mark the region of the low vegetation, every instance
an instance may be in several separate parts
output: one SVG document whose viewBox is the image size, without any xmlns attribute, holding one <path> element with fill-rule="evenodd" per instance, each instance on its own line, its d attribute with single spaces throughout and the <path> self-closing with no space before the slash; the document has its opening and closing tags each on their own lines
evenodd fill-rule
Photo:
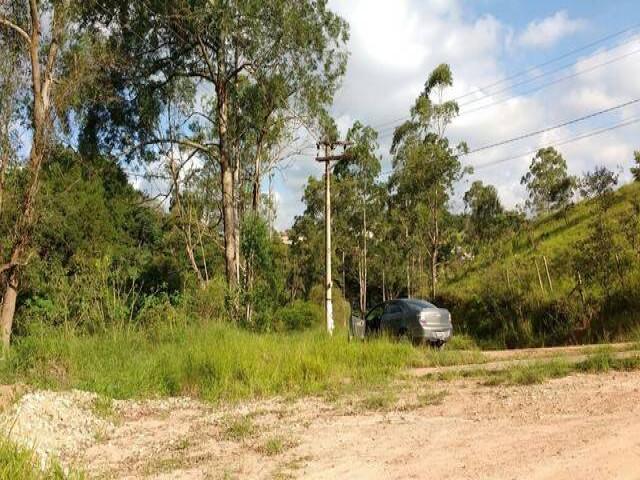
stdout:
<svg viewBox="0 0 640 480">
<path fill-rule="evenodd" d="M 258 449 L 259 453 L 261 453 L 267 456 L 271 456 L 280 455 L 293 445 L 292 442 L 288 441 L 283 437 L 279 436 L 274 436 L 267 439 Z"/>
<path fill-rule="evenodd" d="M 640 260 L 638 217 L 640 183 L 636 182 L 596 198 L 586 200 L 552 213 L 546 214 L 522 226 L 519 230 L 507 232 L 496 241 L 480 249 L 472 259 L 452 264 L 443 283 L 439 301 L 452 310 L 458 331 L 471 336 L 483 347 L 496 348 L 602 342 L 637 339 L 637 326 L 640 321 Z"/>
<path fill-rule="evenodd" d="M 475 348 L 469 337 L 462 337 L 440 351 L 426 347 L 417 348 L 409 343 L 383 337 L 365 341 L 348 342 L 345 332 L 338 330 L 333 338 L 318 329 L 286 333 L 257 333 L 222 322 L 186 322 L 143 327 L 115 328 L 99 333 L 90 333 L 41 326 L 17 341 L 0 368 L 0 381 L 4 383 L 23 383 L 41 388 L 63 389 L 72 388 L 96 392 L 100 395 L 93 404 L 95 414 L 114 419 L 112 398 L 134 398 L 188 395 L 212 402 L 233 402 L 244 399 L 277 396 L 323 395 L 329 398 L 341 393 L 374 391 L 362 399 L 362 407 L 371 410 L 388 408 L 395 400 L 393 393 L 383 388 L 407 368 L 480 364 L 488 360 L 480 350 L 455 350 L 456 347 Z M 638 356 L 619 359 L 609 349 L 601 349 L 576 365 L 555 357 L 497 371 L 486 370 L 481 367 L 437 374 L 436 378 L 444 380 L 465 377 L 483 378 L 486 385 L 515 385 L 532 384 L 578 372 L 636 369 L 640 363 Z M 228 424 L 229 437 L 244 430 L 250 421 L 237 421 Z M 438 403 L 447 393 L 436 392 L 418 400 L 420 404 Z"/>
<path fill-rule="evenodd" d="M 441 405 L 448 394 L 447 390 L 439 390 L 437 391 L 429 391 L 419 394 L 417 398 L 419 406 L 428 406 Z"/>
<path fill-rule="evenodd" d="M 372 392 L 367 395 L 359 402 L 358 406 L 365 410 L 386 410 L 395 405 L 397 398 L 395 394 L 391 391 L 386 389 L 381 391 Z"/>
<path fill-rule="evenodd" d="M 20 446 L 4 438 L 0 438 L 0 479 L 31 480 L 82 480 L 86 477 L 81 473 L 65 470 L 56 462 L 51 462 L 42 468 L 40 460 L 32 450 Z"/>
<path fill-rule="evenodd" d="M 578 362 L 572 362 L 567 358 L 555 357 L 524 364 L 514 364 L 501 369 L 489 369 L 479 368 L 452 370 L 440 373 L 425 375 L 426 380 L 450 381 L 466 378 L 471 378 L 480 380 L 482 384 L 487 386 L 508 385 L 529 385 L 542 383 L 551 379 L 564 377 L 576 373 L 605 373 L 609 371 L 631 371 L 640 370 L 640 354 L 618 356 L 609 349 L 604 348 L 598 352 L 588 355 L 586 359 Z"/>
<path fill-rule="evenodd" d="M 226 440 L 237 441 L 242 441 L 247 439 L 255 433 L 256 428 L 252 421 L 250 416 L 246 415 L 241 415 L 237 416 L 231 416 L 223 419 L 222 426 L 222 438 Z"/>
<path fill-rule="evenodd" d="M 0 380 L 4 383 L 22 382 L 42 388 L 74 388 L 96 392 L 109 398 L 123 398 L 180 395 L 191 395 L 210 401 L 227 401 L 276 395 L 293 396 L 308 394 L 323 394 L 384 383 L 400 371 L 409 367 L 444 365 L 482 361 L 482 353 L 451 350 L 438 351 L 427 348 L 416 348 L 409 343 L 383 338 L 362 342 L 348 342 L 346 333 L 340 330 L 331 338 L 319 329 L 287 333 L 256 333 L 221 322 L 204 323 L 163 324 L 144 328 L 116 328 L 93 334 L 42 326 L 16 341 L 6 360 L 0 364 Z M 106 414 L 110 413 L 109 400 L 99 400 L 95 408 Z"/>
</svg>

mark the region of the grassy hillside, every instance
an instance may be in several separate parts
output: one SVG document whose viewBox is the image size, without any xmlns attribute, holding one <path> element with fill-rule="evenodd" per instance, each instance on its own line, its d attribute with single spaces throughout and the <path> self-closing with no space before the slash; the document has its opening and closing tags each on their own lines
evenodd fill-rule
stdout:
<svg viewBox="0 0 640 480">
<path fill-rule="evenodd" d="M 633 203 L 640 201 L 640 182 L 622 187 L 611 195 L 605 209 L 601 198 L 578 202 L 566 210 L 544 216 L 486 247 L 470 261 L 458 263 L 445 272 L 441 300 L 453 310 L 458 320 L 458 327 L 488 342 L 506 346 L 569 343 L 604 340 L 632 335 L 640 321 L 640 260 L 636 238 L 640 233 Z"/>
</svg>

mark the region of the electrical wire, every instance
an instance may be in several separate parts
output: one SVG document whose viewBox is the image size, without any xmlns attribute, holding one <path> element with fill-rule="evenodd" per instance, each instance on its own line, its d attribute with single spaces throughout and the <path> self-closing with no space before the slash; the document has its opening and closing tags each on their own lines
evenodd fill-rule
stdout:
<svg viewBox="0 0 640 480">
<path fill-rule="evenodd" d="M 476 91 L 472 91 L 454 98 L 453 100 L 458 100 L 472 95 L 480 91 L 480 93 L 485 93 L 481 90 L 486 90 L 502 84 L 519 77 L 535 71 L 546 66 L 569 57 L 612 39 L 623 35 L 639 28 L 640 27 L 640 23 L 638 23 L 600 38 L 594 41 L 565 53 L 539 64 L 527 68 L 491 84 L 480 87 L 478 87 Z"/>
<path fill-rule="evenodd" d="M 545 147 L 556 147 L 576 142 L 588 138 L 621 128 L 635 124 L 640 122 L 640 116 L 639 116 L 611 126 L 595 130 L 573 137 L 568 138 L 563 140 L 545 145 Z M 520 154 L 476 165 L 470 165 L 476 170 L 478 170 L 499 164 L 515 160 L 538 152 L 539 148 L 538 148 Z"/>
<path fill-rule="evenodd" d="M 640 102 L 640 98 L 637 98 L 599 111 L 598 111 L 551 126 L 497 142 L 479 147 L 471 150 L 462 155 L 469 155 L 511 143 L 545 133 L 599 116 Z"/>
<path fill-rule="evenodd" d="M 470 100 L 459 105 L 462 108 L 472 104 L 477 103 L 485 99 L 508 91 L 514 88 L 534 82 L 547 76 L 575 66 L 577 62 L 572 62 L 548 71 L 540 73 L 526 79 L 499 89 L 488 94 L 483 93 L 483 97 Z M 630 39 L 617 45 L 607 52 L 610 53 L 615 50 L 618 50 L 625 46 L 638 41 L 638 37 L 635 36 Z M 601 52 L 596 52 L 591 58 L 595 56 Z M 590 57 L 578 61 L 583 62 Z M 626 55 L 620 58 L 626 58 Z"/>
<path fill-rule="evenodd" d="M 548 87 L 577 77 L 581 75 L 595 70 L 640 53 L 640 48 L 605 62 L 594 65 L 588 68 L 543 84 L 531 89 L 482 106 L 461 112 L 456 118 L 487 109 L 507 102 L 510 100 L 534 93 Z M 392 127 L 392 129 L 381 134 L 379 134 L 378 138 L 387 138 L 393 135 L 396 126 Z"/>
<path fill-rule="evenodd" d="M 599 63 L 574 73 L 553 80 L 525 91 L 485 105 L 469 110 L 463 110 L 459 116 L 465 115 L 501 104 L 511 99 L 539 91 L 543 89 L 556 84 L 582 75 L 640 53 L 640 48 L 604 62 Z M 485 99 L 492 95 L 505 92 L 514 87 L 520 86 L 535 81 L 562 70 L 576 65 L 577 61 L 553 70 L 542 73 L 536 76 L 518 83 L 509 86 L 492 93 L 486 94 L 484 98 L 474 99 L 464 103 L 460 107 L 472 104 Z M 405 121 L 411 117 L 407 115 L 394 120 L 371 126 L 381 133 L 378 138 L 385 138 L 391 135 L 400 123 Z M 638 40 L 638 39 L 635 37 L 614 47 L 612 50 L 616 49 Z M 591 56 L 578 60 L 582 62 L 600 53 L 601 52 L 597 52 Z M 467 96 L 471 94 L 468 94 L 450 99 L 454 101 Z M 540 67 L 534 66 L 525 71 L 532 71 Z M 623 31 L 627 32 L 639 26 L 635 26 Z M 552 63 L 555 59 L 545 63 L 546 64 Z M 495 85 L 502 83 L 497 81 Z"/>
</svg>

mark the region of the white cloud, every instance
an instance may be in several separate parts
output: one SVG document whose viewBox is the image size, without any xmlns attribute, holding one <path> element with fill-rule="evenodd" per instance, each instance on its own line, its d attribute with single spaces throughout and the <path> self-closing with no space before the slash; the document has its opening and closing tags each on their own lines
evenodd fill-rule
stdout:
<svg viewBox="0 0 640 480">
<path fill-rule="evenodd" d="M 405 117 L 431 70 L 441 62 L 450 63 L 454 77 L 454 85 L 449 93 L 450 97 L 476 92 L 461 100 L 461 104 L 476 98 L 483 100 L 472 105 L 467 110 L 501 100 L 506 96 L 513 97 L 503 103 L 459 116 L 447 132 L 454 143 L 464 139 L 472 149 L 552 125 L 640 97 L 640 61 L 640 53 L 527 95 L 518 95 L 514 90 L 491 96 L 492 89 L 480 89 L 505 78 L 505 68 L 512 52 L 510 43 L 517 44 L 520 37 L 514 37 L 512 28 L 489 15 L 473 18 L 467 17 L 459 2 L 398 0 L 394 19 L 385 30 L 365 20 L 379 15 L 370 11 L 379 7 L 386 13 L 388 9 L 381 1 L 353 0 L 345 1 L 333 0 L 331 7 L 346 18 L 352 26 L 350 46 L 351 54 L 348 70 L 341 89 L 336 96 L 333 112 L 342 132 L 356 119 L 373 126 L 388 125 L 379 129 L 384 172 L 390 166 L 389 147 L 394 121 Z M 628 181 L 633 149 L 640 147 L 637 137 L 639 126 L 634 125 L 558 147 L 568 163 L 571 173 L 578 175 L 600 164 L 613 168 L 623 164 L 625 171 L 620 180 Z M 640 115 L 639 104 L 594 119 L 462 158 L 464 164 L 479 165 L 508 158 Z M 526 194 L 519 181 L 527 169 L 533 155 L 526 156 L 480 169 L 458 187 L 452 205 L 460 205 L 459 198 L 474 179 L 495 185 L 504 204 L 510 208 L 524 201 Z M 310 157 L 298 159 L 282 176 L 276 187 L 281 195 L 277 226 L 282 229 L 290 226 L 295 215 L 304 211 L 301 198 L 308 175 L 321 176 L 321 169 Z M 574 66 L 528 85 L 527 89 L 556 78 L 578 72 L 640 49 L 640 35 L 635 43 L 628 37 L 619 41 L 625 45 L 603 48 L 595 54 L 584 54 Z M 406 51 L 398 53 L 392 49 L 376 51 L 378 45 L 386 42 Z M 571 21 L 565 13 L 552 16 Z M 544 25 L 545 20 L 530 25 Z"/>
<path fill-rule="evenodd" d="M 570 19 L 567 11 L 563 10 L 557 12 L 553 15 L 542 20 L 535 20 L 529 23 L 525 30 L 518 36 L 517 43 L 522 46 L 529 47 L 547 48 L 552 46 L 563 38 L 573 34 L 585 28 L 588 23 L 581 19 Z"/>
<path fill-rule="evenodd" d="M 383 171 L 391 166 L 388 153 L 394 121 L 406 116 L 410 107 L 421 90 L 430 71 L 441 62 L 451 63 L 455 79 L 452 95 L 466 93 L 471 87 L 495 81 L 501 74 L 496 58 L 503 49 L 504 26 L 491 15 L 472 20 L 465 19 L 460 2 L 440 0 L 399 0 L 392 2 L 381 0 L 332 0 L 329 6 L 350 23 L 351 29 L 349 66 L 342 87 L 336 96 L 332 112 L 342 134 L 356 119 L 375 127 L 387 123 L 388 128 L 381 128 L 379 142 L 384 153 Z M 277 228 L 285 228 L 291 224 L 294 215 L 301 213 L 304 207 L 300 201 L 303 186 L 309 175 L 318 175 L 322 172 L 311 158 L 300 158 L 293 167 L 285 172 L 280 183 L 283 209 L 278 213 Z"/>
</svg>

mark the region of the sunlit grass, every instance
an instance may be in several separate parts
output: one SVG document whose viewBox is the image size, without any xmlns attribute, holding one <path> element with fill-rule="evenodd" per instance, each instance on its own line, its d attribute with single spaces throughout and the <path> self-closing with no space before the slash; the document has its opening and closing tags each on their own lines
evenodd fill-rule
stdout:
<svg viewBox="0 0 640 480">
<path fill-rule="evenodd" d="M 42 388 L 63 389 L 73 388 L 96 392 L 108 398 L 125 398 L 188 395 L 215 402 L 274 396 L 329 395 L 345 390 L 382 384 L 406 368 L 480 362 L 485 360 L 479 351 L 444 350 L 440 351 L 386 338 L 349 342 L 344 332 L 338 332 L 332 337 L 319 330 L 286 334 L 258 334 L 220 323 L 211 323 L 141 329 L 114 329 L 100 334 L 90 335 L 48 328 L 16 340 L 9 356 L 0 366 L 0 381 L 7 383 L 22 382 Z M 106 403 L 97 407 L 103 409 L 109 407 Z"/>
<path fill-rule="evenodd" d="M 22 447 L 4 438 L 0 438 L 0 479 L 7 480 L 78 480 L 86 478 L 82 473 L 74 472 L 65 472 L 61 466 L 56 462 L 51 462 L 42 469 L 38 458 L 32 450 Z"/>
</svg>

